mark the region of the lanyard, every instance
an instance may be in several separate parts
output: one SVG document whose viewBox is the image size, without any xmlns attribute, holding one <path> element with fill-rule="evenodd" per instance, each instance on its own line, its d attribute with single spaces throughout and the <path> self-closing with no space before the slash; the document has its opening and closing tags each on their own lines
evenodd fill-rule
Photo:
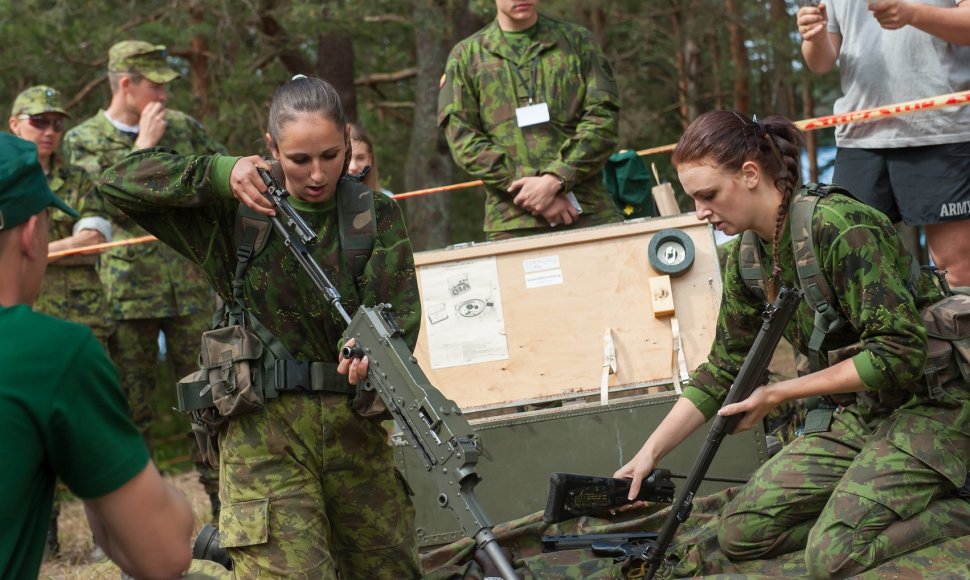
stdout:
<svg viewBox="0 0 970 580">
<path fill-rule="evenodd" d="M 538 53 L 532 61 L 531 85 L 527 83 L 521 69 L 515 61 L 509 60 L 510 65 L 521 83 L 526 89 L 528 93 L 528 106 L 533 105 L 537 90 L 537 81 L 539 56 Z M 502 39 L 514 53 L 519 53 L 502 32 Z"/>
<path fill-rule="evenodd" d="M 538 55 L 532 60 L 532 81 L 531 85 L 527 83 L 518 65 L 513 61 L 509 61 L 516 75 L 519 79 L 523 86 L 525 86 L 528 92 L 528 106 L 534 105 L 533 104 L 537 89 Z"/>
</svg>

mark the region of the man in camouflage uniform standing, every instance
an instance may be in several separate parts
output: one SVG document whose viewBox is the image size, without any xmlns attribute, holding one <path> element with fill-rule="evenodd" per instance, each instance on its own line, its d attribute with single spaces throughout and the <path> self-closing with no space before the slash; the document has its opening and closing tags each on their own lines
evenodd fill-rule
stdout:
<svg viewBox="0 0 970 580">
<path fill-rule="evenodd" d="M 133 420 L 146 437 L 153 417 L 151 403 L 158 352 L 157 339 L 160 330 L 165 333 L 167 352 L 178 377 L 196 370 L 200 335 L 208 328 L 214 306 L 212 294 L 199 270 L 163 244 L 151 243 L 108 250 L 103 259 L 102 274 L 117 327 L 109 350 L 119 369 L 122 385 L 127 394 Z M 81 166 L 97 179 L 103 169 L 116 163 L 132 151 L 158 146 L 189 154 L 225 153 L 223 146 L 209 138 L 199 122 L 184 113 L 166 108 L 166 84 L 179 76 L 168 64 L 166 47 L 128 39 L 118 43 L 109 50 L 108 75 L 112 90 L 111 105 L 67 133 L 64 145 L 67 162 Z M 123 213 L 109 206 L 116 240 L 126 240 L 148 234 Z M 200 476 L 213 502 L 213 512 L 218 510 L 217 473 L 205 470 Z"/>
<path fill-rule="evenodd" d="M 602 182 L 602 168 L 618 143 L 618 90 L 610 64 L 588 30 L 540 15 L 536 10 L 537 1 L 496 0 L 497 20 L 452 48 L 440 86 L 438 124 L 444 129 L 454 160 L 468 173 L 483 180 L 487 194 L 484 230 L 489 240 L 544 233 L 554 226 L 582 227 L 623 221 Z"/>
<path fill-rule="evenodd" d="M 85 171 L 79 167 L 65 165 L 56 153 L 68 114 L 64 108 L 61 93 L 49 86 L 39 85 L 28 88 L 15 98 L 8 124 L 12 133 L 35 144 L 38 149 L 38 160 L 47 177 L 47 182 L 52 192 L 78 212 L 79 219 L 55 207 L 49 208 L 48 221 L 49 253 L 109 241 L 113 235 L 103 200 Z M 107 350 L 112 323 L 104 291 L 97 271 L 98 255 L 70 256 L 49 261 L 43 286 L 34 304 L 35 311 L 86 325 Z M 49 555 L 59 553 L 58 528 L 59 503 L 55 501 L 47 541 Z"/>
</svg>

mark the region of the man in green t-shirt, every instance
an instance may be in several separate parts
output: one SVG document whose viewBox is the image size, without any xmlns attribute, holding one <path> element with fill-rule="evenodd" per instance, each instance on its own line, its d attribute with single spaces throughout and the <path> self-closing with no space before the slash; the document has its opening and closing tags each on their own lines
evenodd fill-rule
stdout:
<svg viewBox="0 0 970 580">
<path fill-rule="evenodd" d="M 180 575 L 189 565 L 193 516 L 187 501 L 162 479 L 148 457 L 147 447 L 129 417 L 116 371 L 91 331 L 84 326 L 33 312 L 30 306 L 38 295 L 47 264 L 49 206 L 78 218 L 78 214 L 50 190 L 33 144 L 8 134 L 0 134 L 0 409 L 3 436 L 0 440 L 0 523 L 0 578 L 35 578 L 39 572 L 57 477 L 85 502 L 87 517 L 98 544 L 126 573 L 133 576 L 172 577 Z"/>
</svg>

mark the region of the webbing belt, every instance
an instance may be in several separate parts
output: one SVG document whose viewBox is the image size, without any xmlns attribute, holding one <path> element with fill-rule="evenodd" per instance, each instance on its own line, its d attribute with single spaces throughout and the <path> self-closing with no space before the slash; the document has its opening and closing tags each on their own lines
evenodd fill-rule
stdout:
<svg viewBox="0 0 970 580">
<path fill-rule="evenodd" d="M 336 363 L 314 361 L 276 360 L 274 366 L 262 373 L 262 382 L 263 394 L 266 399 L 273 399 L 284 393 L 305 393 L 324 392 L 351 395 L 356 392 L 356 387 L 348 382 L 346 376 L 338 374 Z M 179 408 L 182 412 L 191 412 L 214 406 L 208 380 L 177 383 L 177 393 Z"/>
</svg>

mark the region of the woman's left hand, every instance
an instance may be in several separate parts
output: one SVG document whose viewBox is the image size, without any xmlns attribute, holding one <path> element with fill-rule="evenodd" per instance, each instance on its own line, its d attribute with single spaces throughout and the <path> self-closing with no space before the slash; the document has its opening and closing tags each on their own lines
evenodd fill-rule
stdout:
<svg viewBox="0 0 970 580">
<path fill-rule="evenodd" d="M 781 401 L 776 398 L 778 384 L 758 386 L 745 401 L 723 406 L 717 413 L 722 416 L 728 416 L 743 414 L 733 433 L 739 433 L 758 425 Z"/>
<path fill-rule="evenodd" d="M 338 363 L 337 372 L 348 376 L 348 382 L 353 385 L 357 385 L 359 381 L 366 379 L 368 371 L 368 365 L 369 361 L 367 356 L 360 358 L 344 358 L 342 352 L 338 354 Z M 344 344 L 344 348 L 355 346 L 355 339 L 351 338 Z"/>
</svg>

